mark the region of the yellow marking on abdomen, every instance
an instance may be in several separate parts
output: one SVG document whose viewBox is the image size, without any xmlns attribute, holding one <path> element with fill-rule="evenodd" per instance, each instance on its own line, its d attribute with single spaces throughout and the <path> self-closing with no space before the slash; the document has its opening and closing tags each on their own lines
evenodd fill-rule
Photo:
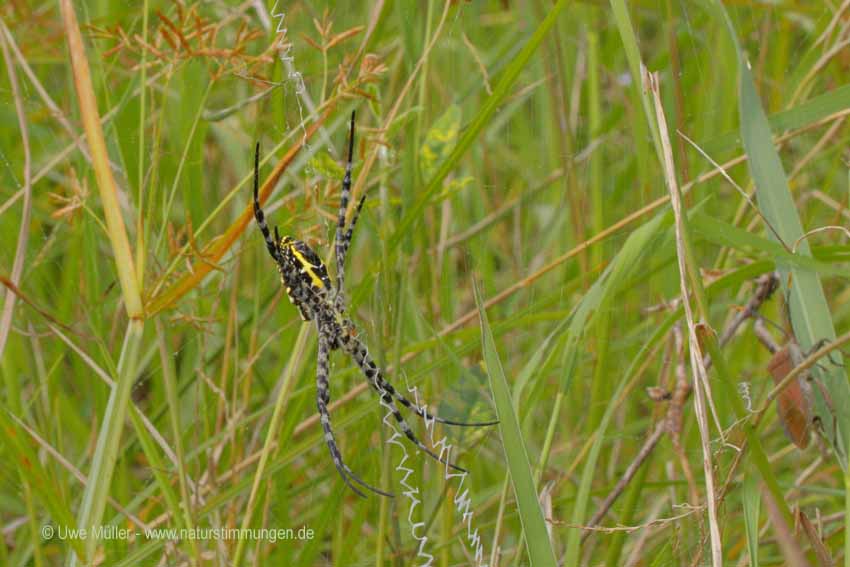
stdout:
<svg viewBox="0 0 850 567">
<path fill-rule="evenodd" d="M 290 249 L 293 254 L 298 260 L 302 267 L 301 269 L 302 273 L 306 272 L 310 277 L 313 283 L 316 287 L 324 289 L 325 285 L 323 281 L 313 270 L 318 266 L 313 266 L 294 246 L 290 246 Z"/>
</svg>

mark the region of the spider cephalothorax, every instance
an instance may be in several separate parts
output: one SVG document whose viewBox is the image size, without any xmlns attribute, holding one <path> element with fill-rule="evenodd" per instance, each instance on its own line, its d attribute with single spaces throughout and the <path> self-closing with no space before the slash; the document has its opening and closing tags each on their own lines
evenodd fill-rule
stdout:
<svg viewBox="0 0 850 567">
<path fill-rule="evenodd" d="M 328 408 L 329 398 L 329 354 L 339 348 L 351 357 L 373 389 L 377 391 L 407 438 L 421 450 L 446 465 L 459 470 L 464 470 L 434 453 L 419 441 L 399 411 L 396 401 L 423 418 L 453 425 L 483 426 L 497 423 L 491 422 L 477 424 L 457 422 L 436 417 L 411 402 L 385 380 L 380 369 L 371 358 L 365 345 L 358 336 L 354 323 L 347 317 L 344 294 L 344 269 L 345 259 L 365 198 L 361 198 L 346 231 L 346 214 L 350 197 L 354 134 L 354 115 L 352 111 L 347 163 L 343 180 L 334 247 L 336 262 L 336 286 L 332 284 L 325 265 L 320 258 L 306 243 L 288 236 L 280 237 L 276 227 L 273 239 L 258 198 L 259 176 L 259 143 L 256 147 L 254 181 L 254 213 L 256 221 L 264 237 L 267 249 L 276 263 L 290 300 L 298 309 L 303 320 L 315 322 L 318 333 L 317 387 L 317 406 L 327 445 L 339 473 L 347 485 L 360 496 L 365 495 L 349 481 L 353 480 L 365 488 L 386 496 L 393 496 L 368 484 L 357 476 L 343 461 L 331 428 Z"/>
</svg>

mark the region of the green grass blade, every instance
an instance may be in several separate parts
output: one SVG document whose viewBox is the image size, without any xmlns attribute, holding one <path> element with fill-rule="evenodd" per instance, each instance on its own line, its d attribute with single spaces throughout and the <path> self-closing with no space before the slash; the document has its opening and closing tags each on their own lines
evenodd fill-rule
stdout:
<svg viewBox="0 0 850 567">
<path fill-rule="evenodd" d="M 714 1 L 738 54 L 740 130 L 761 212 L 774 229 L 768 231 L 772 238 L 780 239 L 790 248 L 803 236 L 803 230 L 781 161 L 772 140 L 772 133 L 756 89 L 747 57 L 739 45 L 734 26 L 722 3 Z M 787 297 L 795 338 L 805 351 L 820 341 L 835 339 L 835 334 L 830 309 L 817 272 L 794 267 L 777 256 L 776 263 L 782 277 L 782 288 Z M 824 432 L 838 452 L 838 461 L 843 468 L 846 464 L 847 442 L 850 437 L 850 388 L 844 368 L 837 355 L 835 364 L 825 364 L 813 371 L 826 390 L 831 401 L 825 400 L 819 388 L 815 388 L 815 411 L 822 423 Z M 805 256 L 811 255 L 808 243 L 801 240 L 795 253 Z"/>
<path fill-rule="evenodd" d="M 779 134 L 784 131 L 802 128 L 816 123 L 836 113 L 850 108 L 850 84 L 834 89 L 812 98 L 790 109 L 773 114 L 767 118 L 773 134 Z M 710 155 L 740 146 L 740 132 L 726 132 L 701 144 L 703 151 Z"/>
<path fill-rule="evenodd" d="M 570 355 L 573 359 L 578 356 L 577 350 L 584 331 L 591 323 L 596 315 L 610 306 L 616 292 L 626 284 L 632 271 L 646 251 L 653 249 L 652 242 L 666 222 L 672 218 L 668 215 L 660 214 L 632 233 L 605 273 L 594 284 L 582 300 L 570 327 L 566 348 L 570 350 Z M 585 461 L 571 521 L 573 525 L 583 524 L 593 482 L 597 472 L 596 467 L 600 454 L 605 431 L 613 415 L 619 393 L 627 382 L 626 375 L 617 386 L 607 405 L 597 428 L 595 441 Z M 581 543 L 581 530 L 574 529 L 569 532 L 564 564 L 577 565 L 579 560 Z"/>
<path fill-rule="evenodd" d="M 184 519 L 184 524 L 190 528 L 194 528 L 193 515 L 193 506 L 189 490 L 187 478 L 185 455 L 182 438 L 182 428 L 180 422 L 180 407 L 179 396 L 177 392 L 177 381 L 175 369 L 172 361 L 168 355 L 166 329 L 158 318 L 155 322 L 155 327 L 165 390 L 172 434 L 174 438 L 174 448 L 177 459 L 176 465 L 182 506 L 174 511 L 175 517 L 179 512 Z M 192 543 L 192 551 L 197 553 L 197 546 Z"/>
<path fill-rule="evenodd" d="M 184 516 L 177 496 L 170 482 L 168 471 L 168 465 L 159 457 L 159 449 L 150 434 L 146 429 L 136 407 L 131 405 L 129 415 L 151 470 L 173 520 L 175 526 L 179 529 L 185 529 L 187 526 L 184 520 Z M 201 561 L 195 540 L 190 538 L 188 542 L 181 542 L 187 552 L 191 552 L 197 561 Z"/>
<path fill-rule="evenodd" d="M 298 368 L 303 360 L 307 338 L 313 326 L 304 323 L 300 329 L 295 344 L 279 389 L 258 465 L 252 484 L 251 491 L 246 509 L 242 519 L 241 529 L 246 530 L 251 526 L 253 513 L 261 492 L 261 483 L 272 449 L 273 442 L 277 438 L 284 409 L 295 377 L 298 373 Z M 245 549 L 245 539 L 240 539 L 231 561 L 234 566 L 239 566 Z"/>
<path fill-rule="evenodd" d="M 499 420 L 499 428 L 515 494 L 519 510 L 519 514 L 525 534 L 530 563 L 536 567 L 554 567 L 558 564 L 547 532 L 546 525 L 538 499 L 529 458 L 521 433 L 518 419 L 513 406 L 511 393 L 496 348 L 492 332 L 488 322 L 480 291 L 474 281 L 475 297 L 479 312 L 482 336 L 482 349 Z"/>
<path fill-rule="evenodd" d="M 130 395 L 137 371 L 143 333 L 141 322 L 131 321 L 128 326 L 118 368 L 118 378 L 110 394 L 109 401 L 104 415 L 81 506 L 78 512 L 78 524 L 81 528 L 90 530 L 101 525 L 107 497 L 110 487 L 115 464 L 118 459 L 120 440 L 124 426 Z M 93 557 L 98 541 L 97 537 L 91 537 L 86 540 L 86 557 Z M 73 566 L 78 558 L 75 554 L 69 561 Z"/>
<path fill-rule="evenodd" d="M 760 494 L 758 488 L 758 479 L 749 468 L 746 472 L 742 488 L 742 500 L 744 515 L 744 519 L 749 557 L 749 564 L 753 567 L 758 567 L 759 563 L 758 556 L 759 507 L 760 501 Z"/>
<path fill-rule="evenodd" d="M 846 534 L 850 533 L 850 506 L 850 471 L 850 463 L 845 467 L 845 471 L 843 476 L 844 482 L 844 507 L 845 511 L 844 524 L 844 531 L 845 535 L 844 542 L 845 567 L 850 567 L 850 538 Z"/>
<path fill-rule="evenodd" d="M 716 244 L 741 251 L 746 252 L 750 249 L 765 253 L 777 262 L 781 262 L 789 266 L 803 270 L 810 270 L 823 275 L 842 276 L 847 274 L 846 267 L 832 265 L 832 263 L 813 259 L 812 257 L 792 254 L 774 240 L 769 240 L 728 223 L 700 212 L 690 214 L 690 222 L 693 229 L 707 240 Z M 843 261 L 840 257 L 835 261 Z"/>
<path fill-rule="evenodd" d="M 536 376 L 541 367 L 545 367 L 544 360 L 551 356 L 550 345 L 555 338 L 560 336 L 564 331 L 570 322 L 570 318 L 568 317 L 560 321 L 553 330 L 549 333 L 518 374 L 513 386 L 512 393 L 514 404 L 518 407 L 521 402 L 523 394 L 532 377 Z"/>
<path fill-rule="evenodd" d="M 50 514 L 53 524 L 72 530 L 77 527 L 65 498 L 56 496 L 63 493 L 42 463 L 27 431 L 18 423 L 17 419 L 5 404 L 0 407 L 0 439 L 4 448 L 2 455 L 4 460 L 4 468 L 10 472 L 16 467 L 18 472 L 27 478 L 31 489 Z M 65 539 L 78 555 L 85 552 L 81 539 L 72 537 Z M 45 525 L 49 522 L 40 522 Z"/>
<path fill-rule="evenodd" d="M 622 40 L 625 54 L 628 62 L 634 89 L 639 89 L 640 98 L 646 119 L 646 122 L 649 126 L 653 142 L 659 161 L 664 162 L 661 158 L 661 145 L 652 104 L 648 90 L 642 88 L 641 57 L 636 34 L 632 25 L 628 9 L 624 0 L 611 0 L 610 4 L 615 21 Z"/>
<path fill-rule="evenodd" d="M 487 99 L 480 110 L 466 129 L 447 159 L 443 160 L 439 167 L 422 192 L 418 201 L 407 211 L 390 241 L 388 248 L 391 253 L 397 246 L 403 237 L 408 234 L 430 199 L 440 190 L 443 181 L 470 147 L 507 96 L 511 88 L 547 34 L 552 28 L 561 12 L 567 4 L 569 0 L 558 0 L 521 50 L 506 68 L 493 90 L 493 94 Z"/>
</svg>

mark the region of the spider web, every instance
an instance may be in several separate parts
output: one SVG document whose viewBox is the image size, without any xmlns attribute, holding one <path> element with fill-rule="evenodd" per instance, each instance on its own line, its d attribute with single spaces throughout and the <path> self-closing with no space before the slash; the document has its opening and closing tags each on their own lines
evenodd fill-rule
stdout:
<svg viewBox="0 0 850 567">
<path fill-rule="evenodd" d="M 412 396 L 414 407 L 424 415 L 425 426 L 428 433 L 428 447 L 432 450 L 444 461 L 444 480 L 447 482 L 458 479 L 453 503 L 457 512 L 461 514 L 462 522 L 466 527 L 466 544 L 471 547 L 475 565 L 479 567 L 487 567 L 484 557 L 483 543 L 477 528 L 473 528 L 473 511 L 468 489 L 464 489 L 464 483 L 469 473 L 464 471 L 459 472 L 450 470 L 449 464 L 454 446 L 447 441 L 447 437 L 443 436 L 435 441 L 435 419 L 427 417 L 429 414 L 427 406 L 421 401 L 417 386 L 406 388 Z M 425 561 L 420 567 L 429 567 L 433 564 L 434 556 L 426 551 L 428 536 L 421 532 L 425 527 L 425 522 L 414 519 L 416 509 L 421 503 L 419 487 L 409 483 L 409 477 L 414 473 L 413 469 L 405 466 L 410 456 L 406 446 L 402 441 L 404 435 L 389 419 L 395 415 L 391 405 L 384 401 L 384 392 L 381 392 L 380 403 L 387 411 L 382 420 L 383 424 L 393 432 L 386 442 L 387 445 L 395 445 L 401 449 L 403 455 L 394 470 L 404 475 L 400 482 L 404 489 L 403 494 L 410 502 L 407 517 L 413 539 L 418 542 L 417 557 Z"/>
</svg>

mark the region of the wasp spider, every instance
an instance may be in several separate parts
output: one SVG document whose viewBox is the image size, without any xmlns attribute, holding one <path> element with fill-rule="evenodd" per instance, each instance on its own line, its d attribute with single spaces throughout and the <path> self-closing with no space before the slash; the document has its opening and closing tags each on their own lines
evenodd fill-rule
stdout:
<svg viewBox="0 0 850 567">
<path fill-rule="evenodd" d="M 258 200 L 259 170 L 259 142 L 256 147 L 254 174 L 254 216 L 263 235 L 269 253 L 276 263 L 290 300 L 298 309 L 303 320 L 314 322 L 318 333 L 317 388 L 317 405 L 326 442 L 337 470 L 347 486 L 360 496 L 365 496 L 350 480 L 376 493 L 386 496 L 393 495 L 370 485 L 358 477 L 343 460 L 336 443 L 327 406 L 329 402 L 329 356 L 331 351 L 340 349 L 351 357 L 371 386 L 390 410 L 405 436 L 421 450 L 440 462 L 464 473 L 462 468 L 449 462 L 433 452 L 420 442 L 398 409 L 396 401 L 424 419 L 457 426 L 488 426 L 497 422 L 475 423 L 463 423 L 434 416 L 410 401 L 386 381 L 381 370 L 371 358 L 365 345 L 358 336 L 356 327 L 346 313 L 344 277 L 344 266 L 352 235 L 365 199 L 365 195 L 359 200 L 350 223 L 346 229 L 346 214 L 350 197 L 354 135 L 354 113 L 352 111 L 347 161 L 343 181 L 334 246 L 336 261 L 336 286 L 332 284 L 325 265 L 319 257 L 306 243 L 288 236 L 280 237 L 276 226 L 273 239 Z"/>
</svg>

